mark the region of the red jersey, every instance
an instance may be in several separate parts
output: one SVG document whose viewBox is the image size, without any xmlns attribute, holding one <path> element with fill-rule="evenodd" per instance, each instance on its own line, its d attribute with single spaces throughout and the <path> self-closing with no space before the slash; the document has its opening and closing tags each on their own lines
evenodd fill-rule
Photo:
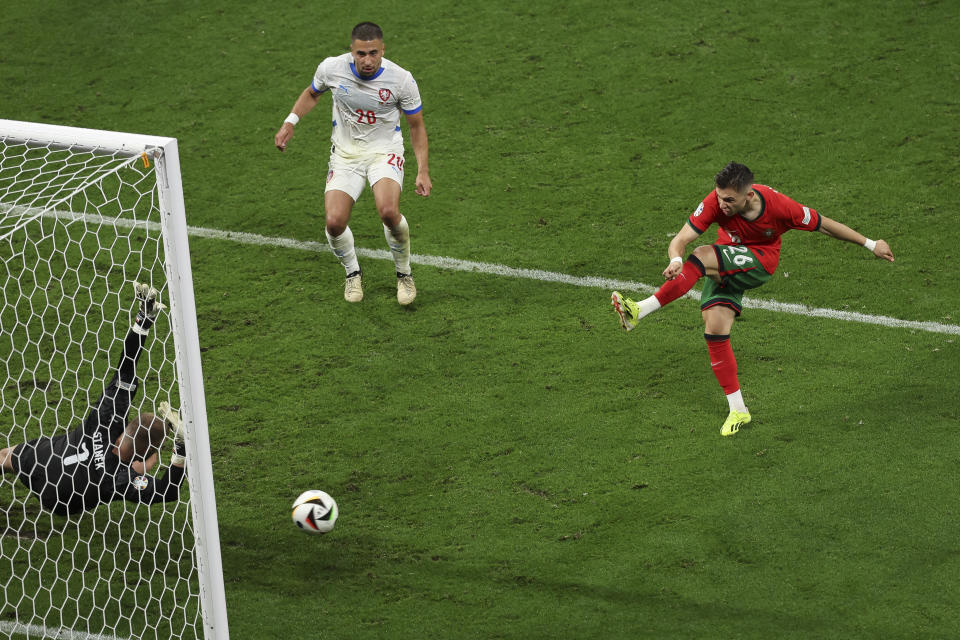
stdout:
<svg viewBox="0 0 960 640">
<path fill-rule="evenodd" d="M 714 222 L 719 225 L 717 245 L 744 245 L 754 250 L 767 273 L 773 274 L 779 262 L 781 235 L 791 229 L 817 231 L 821 224 L 821 216 L 817 211 L 803 205 L 765 185 L 755 184 L 753 188 L 760 200 L 760 214 L 755 220 L 747 221 L 741 215 L 727 216 L 721 211 L 716 190 L 707 195 L 687 222 L 696 232 L 703 234 Z"/>
</svg>

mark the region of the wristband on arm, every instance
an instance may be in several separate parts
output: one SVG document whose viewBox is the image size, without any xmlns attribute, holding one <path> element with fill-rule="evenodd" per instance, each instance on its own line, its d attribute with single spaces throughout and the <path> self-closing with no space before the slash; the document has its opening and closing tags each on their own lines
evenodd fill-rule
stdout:
<svg viewBox="0 0 960 640">
<path fill-rule="evenodd" d="M 284 121 L 284 123 L 289 123 L 296 126 L 301 118 L 295 114 L 296 113 L 291 112 Z"/>
<path fill-rule="evenodd" d="M 863 242 L 863 246 L 867 248 L 869 251 L 873 252 L 876 246 L 876 241 L 866 238 L 864 244 Z"/>
</svg>

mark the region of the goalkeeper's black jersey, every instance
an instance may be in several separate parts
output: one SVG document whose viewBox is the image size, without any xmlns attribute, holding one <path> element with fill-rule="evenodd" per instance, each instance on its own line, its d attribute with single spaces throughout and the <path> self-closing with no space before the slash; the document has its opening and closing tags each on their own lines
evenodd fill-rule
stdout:
<svg viewBox="0 0 960 640">
<path fill-rule="evenodd" d="M 139 385 L 138 380 L 123 385 L 116 374 L 97 403 L 87 416 L 82 426 L 66 434 L 35 439 L 17 447 L 14 452 L 14 461 L 22 481 L 39 496 L 43 507 L 61 515 L 74 514 L 118 499 L 151 504 L 155 502 L 178 499 L 180 486 L 184 478 L 184 469 L 172 466 L 161 479 L 139 474 L 113 452 L 113 445 L 124 431 L 127 412 Z"/>
</svg>

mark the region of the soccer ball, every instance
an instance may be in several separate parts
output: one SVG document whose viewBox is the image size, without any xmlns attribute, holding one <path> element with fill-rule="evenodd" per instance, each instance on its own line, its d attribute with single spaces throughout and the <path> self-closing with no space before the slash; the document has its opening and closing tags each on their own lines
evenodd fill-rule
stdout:
<svg viewBox="0 0 960 640">
<path fill-rule="evenodd" d="M 302 531 L 313 534 L 327 533 L 333 529 L 338 516 L 338 508 L 334 499 L 324 491 L 316 490 L 309 490 L 301 494 L 293 503 L 292 520 Z"/>
</svg>

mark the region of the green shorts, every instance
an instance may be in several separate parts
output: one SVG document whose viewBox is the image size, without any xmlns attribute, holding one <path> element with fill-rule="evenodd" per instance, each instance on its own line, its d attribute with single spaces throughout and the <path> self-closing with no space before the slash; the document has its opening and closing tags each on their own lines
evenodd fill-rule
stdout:
<svg viewBox="0 0 960 640">
<path fill-rule="evenodd" d="M 742 299 L 744 291 L 761 286 L 772 277 L 763 267 L 758 257 L 751 248 L 740 245 L 711 245 L 716 253 L 721 280 L 719 284 L 710 278 L 706 278 L 701 295 L 701 310 L 720 305 L 730 307 L 738 317 L 742 309 Z"/>
</svg>

